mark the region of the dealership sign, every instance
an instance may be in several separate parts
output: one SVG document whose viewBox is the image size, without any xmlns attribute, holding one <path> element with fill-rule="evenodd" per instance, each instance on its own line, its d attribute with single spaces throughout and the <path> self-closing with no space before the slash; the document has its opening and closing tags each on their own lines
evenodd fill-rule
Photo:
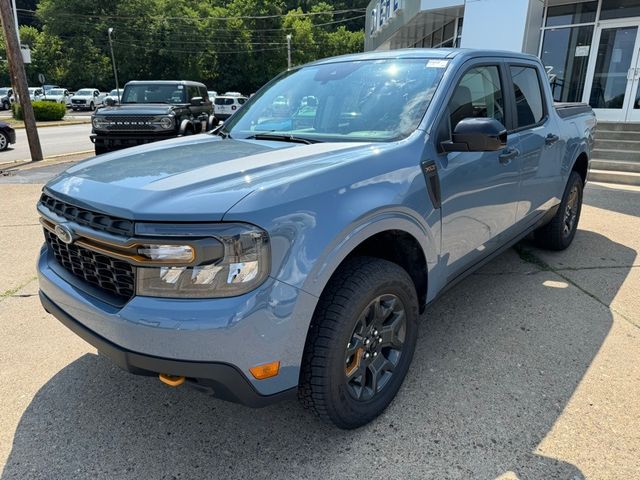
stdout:
<svg viewBox="0 0 640 480">
<path fill-rule="evenodd" d="M 373 36 L 386 27 L 393 18 L 397 16 L 402 9 L 404 0 L 379 0 L 373 3 L 375 7 L 371 10 L 370 17 L 370 35 Z"/>
</svg>

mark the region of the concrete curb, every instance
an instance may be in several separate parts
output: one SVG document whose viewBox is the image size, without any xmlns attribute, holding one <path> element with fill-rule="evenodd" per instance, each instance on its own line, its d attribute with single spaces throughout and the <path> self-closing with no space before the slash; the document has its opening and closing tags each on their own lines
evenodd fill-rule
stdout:
<svg viewBox="0 0 640 480">
<path fill-rule="evenodd" d="M 73 152 L 46 157 L 42 161 L 34 162 L 29 159 L 25 160 L 19 160 L 12 162 L 0 163 L 0 171 L 15 170 L 28 170 L 45 166 L 50 166 L 71 161 L 76 157 L 89 154 L 89 156 L 94 155 L 94 150 L 87 150 L 85 151 Z"/>
<path fill-rule="evenodd" d="M 61 121 L 57 122 L 45 123 L 36 123 L 37 128 L 53 127 L 62 126 L 68 126 L 84 124 L 88 124 L 92 123 L 89 117 L 88 121 L 80 120 Z M 23 129 L 25 128 L 23 123 L 15 125 L 9 124 L 12 128 L 17 129 Z"/>
</svg>

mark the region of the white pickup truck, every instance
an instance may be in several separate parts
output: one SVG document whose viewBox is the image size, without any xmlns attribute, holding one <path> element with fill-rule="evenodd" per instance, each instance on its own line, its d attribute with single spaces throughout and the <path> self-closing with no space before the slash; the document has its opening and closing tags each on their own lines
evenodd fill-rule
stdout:
<svg viewBox="0 0 640 480">
<path fill-rule="evenodd" d="M 87 109 L 93 111 L 98 107 L 103 105 L 106 94 L 101 92 L 97 89 L 93 88 L 83 88 L 76 92 L 71 99 L 71 106 L 74 111 Z"/>
</svg>

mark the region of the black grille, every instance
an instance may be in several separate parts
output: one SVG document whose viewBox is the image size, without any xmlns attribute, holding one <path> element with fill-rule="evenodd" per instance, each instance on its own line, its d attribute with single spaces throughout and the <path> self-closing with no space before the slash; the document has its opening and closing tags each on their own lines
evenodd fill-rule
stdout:
<svg viewBox="0 0 640 480">
<path fill-rule="evenodd" d="M 66 244 L 59 240 L 57 236 L 45 229 L 44 233 L 48 247 L 53 253 L 57 261 L 67 270 L 76 276 L 85 281 L 117 296 L 124 300 L 128 300 L 134 296 L 135 286 L 135 269 L 129 263 L 112 258 L 72 244 Z"/>
<path fill-rule="evenodd" d="M 149 116 L 111 116 L 103 117 L 111 123 L 105 126 L 106 129 L 112 131 L 151 131 L 162 128 L 158 125 L 154 125 L 152 122 L 156 121 L 155 117 Z"/>
<path fill-rule="evenodd" d="M 72 99 L 72 104 L 86 104 L 86 100 L 74 99 Z"/>
<path fill-rule="evenodd" d="M 134 232 L 134 222 L 132 221 L 90 211 L 58 200 L 46 194 L 41 195 L 40 203 L 56 214 L 81 225 L 87 226 L 93 229 L 117 235 L 128 236 L 133 236 Z"/>
</svg>

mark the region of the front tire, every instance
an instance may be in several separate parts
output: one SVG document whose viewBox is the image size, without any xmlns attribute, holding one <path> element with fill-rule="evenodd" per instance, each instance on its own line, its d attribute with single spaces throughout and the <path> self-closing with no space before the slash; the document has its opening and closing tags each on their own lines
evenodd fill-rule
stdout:
<svg viewBox="0 0 640 480">
<path fill-rule="evenodd" d="M 357 428 L 373 420 L 383 412 L 395 397 L 406 375 L 414 353 L 417 336 L 418 315 L 418 300 L 413 282 L 405 270 L 392 262 L 370 257 L 358 257 L 348 261 L 339 268 L 322 295 L 311 323 L 304 352 L 299 389 L 299 398 L 305 408 L 312 409 L 322 419 L 344 429 Z"/>
<path fill-rule="evenodd" d="M 91 101 L 89 108 L 90 111 L 94 111 L 95 109 L 95 104 L 92 102 Z"/>
<path fill-rule="evenodd" d="M 7 149 L 9 145 L 9 139 L 7 135 L 5 133 L 1 132 L 0 133 L 0 151 L 3 151 Z"/>
<path fill-rule="evenodd" d="M 537 245 L 542 248 L 552 250 L 560 251 L 569 247 L 575 236 L 577 229 L 582 207 L 584 183 L 581 176 L 577 172 L 572 171 L 569 177 L 562 200 L 557 212 L 549 223 L 537 229 L 534 233 L 534 238 Z"/>
<path fill-rule="evenodd" d="M 105 146 L 96 144 L 95 147 L 95 155 L 99 155 L 110 152 L 108 151 L 110 150 L 106 147 Z"/>
</svg>

